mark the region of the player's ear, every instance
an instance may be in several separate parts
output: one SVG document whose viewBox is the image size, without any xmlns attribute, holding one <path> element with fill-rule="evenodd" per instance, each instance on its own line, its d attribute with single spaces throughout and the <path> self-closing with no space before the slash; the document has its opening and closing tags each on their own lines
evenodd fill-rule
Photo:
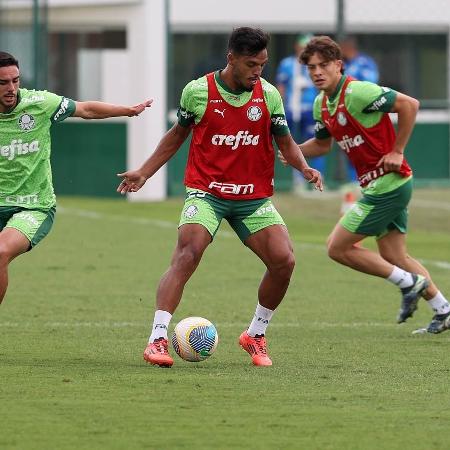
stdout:
<svg viewBox="0 0 450 450">
<path fill-rule="evenodd" d="M 227 55 L 227 64 L 233 65 L 235 60 L 235 57 L 233 53 L 232 52 L 228 52 Z"/>
</svg>

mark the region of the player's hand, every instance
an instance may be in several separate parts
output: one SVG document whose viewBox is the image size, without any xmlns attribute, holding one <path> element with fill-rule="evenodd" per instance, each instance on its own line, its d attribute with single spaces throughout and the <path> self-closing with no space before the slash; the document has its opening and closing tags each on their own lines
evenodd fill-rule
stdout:
<svg viewBox="0 0 450 450">
<path fill-rule="evenodd" d="M 151 99 L 146 101 L 145 101 L 137 105 L 135 105 L 130 108 L 131 110 L 129 114 L 127 115 L 130 117 L 137 116 L 145 110 L 146 108 L 150 107 L 153 101 L 153 99 Z"/>
<path fill-rule="evenodd" d="M 307 166 L 302 170 L 302 174 L 305 179 L 310 183 L 314 185 L 315 189 L 316 189 L 322 192 L 323 190 L 323 182 L 321 173 L 319 171 L 308 166 Z"/>
<path fill-rule="evenodd" d="M 145 183 L 148 179 L 138 170 L 133 170 L 120 173 L 116 176 L 123 178 L 117 189 L 117 192 L 123 195 L 129 192 L 137 192 Z"/>
<path fill-rule="evenodd" d="M 287 160 L 284 157 L 280 150 L 278 150 L 278 157 L 281 163 L 285 166 L 289 165 L 288 164 Z"/>
<path fill-rule="evenodd" d="M 382 166 L 386 172 L 396 172 L 400 171 L 401 166 L 403 162 L 403 154 L 393 151 L 383 156 L 378 162 L 377 167 Z"/>
</svg>

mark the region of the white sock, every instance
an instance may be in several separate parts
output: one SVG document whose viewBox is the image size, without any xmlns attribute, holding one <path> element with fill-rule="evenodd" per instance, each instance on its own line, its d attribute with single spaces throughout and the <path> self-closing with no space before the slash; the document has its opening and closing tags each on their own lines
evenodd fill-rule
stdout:
<svg viewBox="0 0 450 450">
<path fill-rule="evenodd" d="M 273 315 L 274 311 L 266 308 L 262 306 L 258 302 L 255 312 L 254 317 L 246 333 L 250 336 L 255 337 L 255 335 L 264 335 L 267 327 Z"/>
<path fill-rule="evenodd" d="M 413 281 L 412 274 L 396 266 L 392 266 L 394 267 L 392 272 L 390 276 L 386 278 L 386 279 L 400 288 L 404 288 L 409 287 L 413 285 Z"/>
<path fill-rule="evenodd" d="M 445 314 L 449 312 L 450 312 L 450 304 L 442 294 L 439 290 L 438 293 L 431 299 L 427 301 L 427 303 L 433 311 L 437 314 Z"/>
<path fill-rule="evenodd" d="M 161 310 L 156 310 L 155 312 L 152 330 L 151 334 L 149 338 L 149 343 L 153 342 L 157 339 L 161 338 L 168 339 L 168 327 L 172 316 L 169 312 Z"/>
</svg>

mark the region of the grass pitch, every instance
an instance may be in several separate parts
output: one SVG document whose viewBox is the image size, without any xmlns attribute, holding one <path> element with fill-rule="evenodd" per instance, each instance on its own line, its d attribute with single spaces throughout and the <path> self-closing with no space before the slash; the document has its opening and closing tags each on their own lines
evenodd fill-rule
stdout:
<svg viewBox="0 0 450 450">
<path fill-rule="evenodd" d="M 189 284 L 171 325 L 189 315 L 205 316 L 217 326 L 220 339 L 217 351 L 209 360 L 196 364 L 176 359 L 172 370 L 151 367 L 141 359 L 153 317 L 154 294 L 159 278 L 167 267 L 175 242 L 181 198 L 157 204 L 133 204 L 122 201 L 60 198 L 55 227 L 45 241 L 29 254 L 19 258 L 11 265 L 9 293 L 0 309 L 0 396 L 1 402 L 0 449 L 320 449 L 347 450 L 396 449 L 449 449 L 450 432 L 447 408 L 449 402 L 450 332 L 435 336 L 410 334 L 414 329 L 428 324 L 432 314 L 423 302 L 414 318 L 401 326 L 394 323 L 400 299 L 395 287 L 382 280 L 359 274 L 328 260 L 324 243 L 339 214 L 339 198 L 318 195 L 307 199 L 290 196 L 276 196 L 275 202 L 287 223 L 296 248 L 297 266 L 288 294 L 274 317 L 267 333 L 273 368 L 252 368 L 249 357 L 237 346 L 237 338 L 250 321 L 256 304 L 256 291 L 264 268 L 254 255 L 242 245 L 225 223 Z M 450 191 L 417 190 L 411 207 L 409 252 L 425 262 L 442 291 L 450 297 Z"/>
</svg>

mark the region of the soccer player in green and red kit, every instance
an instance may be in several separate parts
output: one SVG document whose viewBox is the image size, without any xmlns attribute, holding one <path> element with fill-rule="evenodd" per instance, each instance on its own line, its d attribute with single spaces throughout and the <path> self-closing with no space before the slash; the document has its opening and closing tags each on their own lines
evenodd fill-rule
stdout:
<svg viewBox="0 0 450 450">
<path fill-rule="evenodd" d="M 48 234 L 52 226 L 55 214 L 55 202 L 50 161 L 51 144 L 50 127 L 70 116 L 88 119 L 98 119 L 110 117 L 133 116 L 140 114 L 153 101 L 147 101 L 135 106 L 122 106 L 93 101 L 79 102 L 45 91 L 28 90 L 20 88 L 20 79 L 19 64 L 16 58 L 8 53 L 0 51 L 0 304 L 5 296 L 8 283 L 8 265 L 14 258 L 30 250 Z"/>
<path fill-rule="evenodd" d="M 401 289 L 402 301 L 397 320 L 400 324 L 413 315 L 420 297 L 424 297 L 434 314 L 433 318 L 426 331 L 439 334 L 450 327 L 450 306 L 447 300 L 434 284 L 427 270 L 407 253 L 406 241 L 407 219 L 407 208 L 412 192 L 412 171 L 403 155 L 415 123 L 415 119 L 419 104 L 417 100 L 399 92 L 368 82 L 357 81 L 343 74 L 341 50 L 333 40 L 326 36 L 317 36 L 309 42 L 300 57 L 300 61 L 307 66 L 311 78 L 316 87 L 321 90 L 314 103 L 314 116 L 316 123 L 315 137 L 298 146 L 306 157 L 322 156 L 331 149 L 332 137 L 336 140 L 356 169 L 363 196 L 341 219 L 332 232 L 328 240 L 328 254 L 334 260 L 361 272 L 384 278 Z M 368 236 L 376 236 L 379 254 L 355 244 Z M 396 133 L 389 116 L 390 112 L 398 114 L 398 128 Z"/>
<path fill-rule="evenodd" d="M 275 310 L 282 300 L 288 287 L 295 261 L 291 242 L 284 222 L 270 199 L 273 192 L 274 160 L 273 137 L 288 162 L 300 171 L 305 178 L 321 190 L 322 184 L 320 173 L 309 167 L 291 136 L 287 126 L 281 97 L 277 90 L 260 76 L 268 58 L 267 49 L 268 37 L 262 30 L 244 27 L 233 30 L 229 39 L 226 69 L 209 74 L 189 83 L 183 91 L 177 123 L 164 135 L 155 151 L 139 169 L 119 174 L 123 179 L 117 191 L 123 193 L 137 191 L 164 164 L 174 155 L 192 131 L 192 138 L 184 180 L 187 194 L 178 229 L 178 242 L 168 269 L 160 281 L 156 296 L 156 310 L 150 338 L 144 353 L 145 360 L 154 365 L 170 367 L 174 362 L 168 351 L 167 329 L 172 316 L 181 299 L 184 287 L 200 262 L 203 253 L 212 240 L 222 220 L 226 219 L 244 244 L 260 258 L 267 268 L 258 290 L 258 301 L 254 317 L 249 326 L 240 336 L 239 343 L 251 356 L 253 364 L 259 366 L 271 366 L 272 362 L 267 353 L 265 332 Z"/>
</svg>

